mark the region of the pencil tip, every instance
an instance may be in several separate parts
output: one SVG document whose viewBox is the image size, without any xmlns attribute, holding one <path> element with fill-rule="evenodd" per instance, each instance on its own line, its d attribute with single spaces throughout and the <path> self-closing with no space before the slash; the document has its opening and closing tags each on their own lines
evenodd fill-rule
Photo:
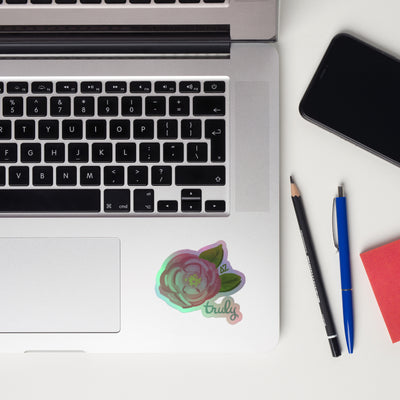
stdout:
<svg viewBox="0 0 400 400">
<path fill-rule="evenodd" d="M 294 181 L 293 176 L 290 176 L 290 182 L 293 183 L 294 183 Z"/>
</svg>

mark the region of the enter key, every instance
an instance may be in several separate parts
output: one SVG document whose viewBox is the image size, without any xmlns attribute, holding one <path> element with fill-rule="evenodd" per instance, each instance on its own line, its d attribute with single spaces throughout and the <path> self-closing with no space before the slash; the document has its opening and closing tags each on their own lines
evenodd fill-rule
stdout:
<svg viewBox="0 0 400 400">
<path fill-rule="evenodd" d="M 205 120 L 205 138 L 210 139 L 211 143 L 211 162 L 225 162 L 226 156 L 225 149 L 226 145 L 225 134 L 225 120 L 215 119 L 210 120 Z"/>
</svg>

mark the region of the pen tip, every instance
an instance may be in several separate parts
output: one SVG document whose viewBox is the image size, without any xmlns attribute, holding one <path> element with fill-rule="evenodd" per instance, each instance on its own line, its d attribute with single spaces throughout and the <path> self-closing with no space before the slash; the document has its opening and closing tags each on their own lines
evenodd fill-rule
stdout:
<svg viewBox="0 0 400 400">
<path fill-rule="evenodd" d="M 293 176 L 290 176 L 290 182 L 293 183 L 294 183 L 294 181 Z"/>
</svg>

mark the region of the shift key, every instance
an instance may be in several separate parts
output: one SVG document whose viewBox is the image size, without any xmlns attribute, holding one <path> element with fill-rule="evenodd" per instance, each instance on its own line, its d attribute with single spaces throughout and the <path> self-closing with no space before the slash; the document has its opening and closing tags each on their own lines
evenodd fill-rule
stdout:
<svg viewBox="0 0 400 400">
<path fill-rule="evenodd" d="M 194 96 L 193 101 L 193 115 L 198 116 L 225 116 L 225 96 Z"/>
<path fill-rule="evenodd" d="M 175 169 L 175 185 L 194 186 L 204 186 L 217 185 L 221 186 L 225 185 L 225 167 L 223 166 L 195 165 L 197 166 L 177 166 Z"/>
</svg>

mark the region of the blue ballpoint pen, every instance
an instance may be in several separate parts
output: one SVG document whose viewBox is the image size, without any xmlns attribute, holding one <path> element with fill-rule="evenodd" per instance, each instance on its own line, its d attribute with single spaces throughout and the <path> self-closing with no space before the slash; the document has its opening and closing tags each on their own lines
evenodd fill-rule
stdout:
<svg viewBox="0 0 400 400">
<path fill-rule="evenodd" d="M 348 352 L 353 354 L 353 337 L 354 333 L 353 320 L 352 289 L 351 281 L 350 262 L 349 248 L 347 219 L 346 198 L 344 194 L 343 186 L 339 186 L 338 191 L 338 197 L 336 197 L 336 210 L 337 222 L 338 244 L 340 263 L 342 298 L 343 315 L 344 321 L 345 335 L 347 344 Z"/>
</svg>

